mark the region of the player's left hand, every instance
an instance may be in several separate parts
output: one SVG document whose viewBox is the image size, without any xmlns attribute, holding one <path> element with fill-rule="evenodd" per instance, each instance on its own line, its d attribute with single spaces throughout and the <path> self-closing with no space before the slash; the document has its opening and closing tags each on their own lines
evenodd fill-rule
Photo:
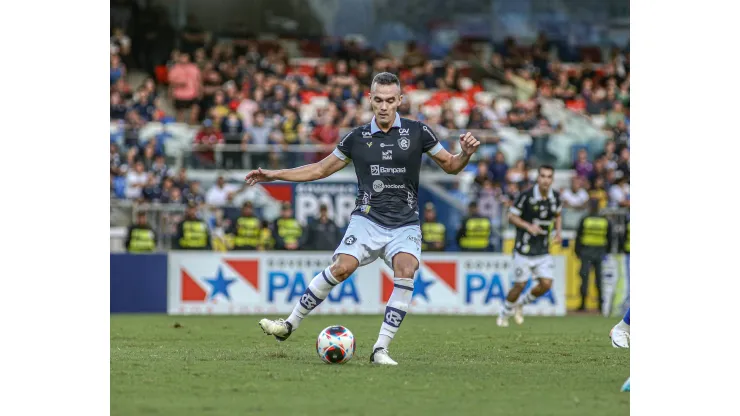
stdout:
<svg viewBox="0 0 740 416">
<path fill-rule="evenodd" d="M 480 144 L 480 143 L 469 131 L 463 135 L 460 135 L 460 143 L 462 152 L 467 156 L 473 155 L 477 150 Z"/>
</svg>

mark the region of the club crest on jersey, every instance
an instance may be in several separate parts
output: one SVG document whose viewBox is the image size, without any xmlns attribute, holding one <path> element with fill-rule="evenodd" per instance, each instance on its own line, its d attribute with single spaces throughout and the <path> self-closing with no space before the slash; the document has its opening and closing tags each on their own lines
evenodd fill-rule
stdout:
<svg viewBox="0 0 740 416">
<path fill-rule="evenodd" d="M 344 244 L 349 245 L 353 245 L 356 241 L 357 240 L 355 236 L 354 235 L 350 235 L 344 240 Z"/>
<path fill-rule="evenodd" d="M 403 137 L 398 139 L 398 143 L 399 147 L 403 150 L 408 150 L 410 146 L 410 142 L 409 138 L 405 137 Z"/>
</svg>

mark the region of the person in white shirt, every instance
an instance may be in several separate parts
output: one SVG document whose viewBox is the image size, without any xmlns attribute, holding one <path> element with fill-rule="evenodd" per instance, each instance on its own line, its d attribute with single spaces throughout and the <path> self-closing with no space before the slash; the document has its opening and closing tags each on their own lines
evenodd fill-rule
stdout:
<svg viewBox="0 0 740 416">
<path fill-rule="evenodd" d="M 211 206 L 222 207 L 232 202 L 234 194 L 238 193 L 240 189 L 238 186 L 231 184 L 226 184 L 223 177 L 219 176 L 216 184 L 207 191 L 205 198 L 206 204 Z"/>
<path fill-rule="evenodd" d="M 615 207 L 624 208 L 630 208 L 630 197 L 629 199 L 630 189 L 628 179 L 626 176 L 621 176 L 617 181 L 617 183 L 611 186 L 608 193 L 609 195 L 610 204 Z"/>
<path fill-rule="evenodd" d="M 563 190 L 560 196 L 563 202 L 564 207 L 568 208 L 579 209 L 585 208 L 587 203 L 589 200 L 589 195 L 583 186 L 583 178 L 576 175 L 571 178 L 571 187 Z"/>
<path fill-rule="evenodd" d="M 148 175 L 144 170 L 144 166 L 143 162 L 139 160 L 134 164 L 134 169 L 129 171 L 126 175 L 125 197 L 128 199 L 138 199 L 141 197 L 143 188 L 146 186 L 148 179 Z"/>
</svg>

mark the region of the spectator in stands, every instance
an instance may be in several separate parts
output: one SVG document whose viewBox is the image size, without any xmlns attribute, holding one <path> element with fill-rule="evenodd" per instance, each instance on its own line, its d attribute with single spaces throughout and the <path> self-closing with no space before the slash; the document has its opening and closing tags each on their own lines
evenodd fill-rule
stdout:
<svg viewBox="0 0 740 416">
<path fill-rule="evenodd" d="M 611 130 L 612 137 L 616 144 L 616 152 L 620 155 L 623 149 L 629 146 L 629 132 L 628 128 L 627 121 L 623 120 L 618 121 L 616 127 Z"/>
<path fill-rule="evenodd" d="M 497 151 L 494 157 L 492 162 L 489 164 L 488 169 L 491 179 L 495 182 L 501 183 L 505 183 L 506 181 L 507 172 L 509 168 L 505 160 L 505 156 L 502 151 Z"/>
<path fill-rule="evenodd" d="M 185 167 L 181 167 L 178 172 L 177 176 L 174 178 L 173 183 L 174 186 L 182 191 L 186 191 L 189 187 L 189 181 L 187 177 L 187 170 Z"/>
<path fill-rule="evenodd" d="M 234 196 L 244 189 L 232 184 L 227 184 L 223 176 L 219 176 L 215 185 L 208 190 L 205 197 L 205 201 L 208 205 L 218 207 L 223 207 L 229 204 L 233 201 Z"/>
<path fill-rule="evenodd" d="M 177 205 L 182 205 L 188 202 L 183 196 L 183 191 L 179 188 L 176 187 L 171 189 L 168 196 L 164 199 L 164 192 L 162 202 L 165 203 Z"/>
<path fill-rule="evenodd" d="M 550 137 L 555 131 L 548 120 L 544 117 L 540 116 L 537 121 L 537 124 L 529 132 L 532 138 L 532 152 L 538 164 L 552 164 L 556 157 L 556 156 L 552 154 L 548 148 Z"/>
<path fill-rule="evenodd" d="M 122 164 L 120 152 L 118 145 L 114 143 L 110 143 L 110 174 L 114 176 L 121 176 L 122 174 L 121 168 Z"/>
<path fill-rule="evenodd" d="M 183 195 L 188 203 L 196 205 L 200 207 L 202 205 L 206 202 L 206 198 L 200 188 L 200 181 L 191 181 L 190 185 Z"/>
<path fill-rule="evenodd" d="M 214 127 L 213 123 L 210 119 L 206 119 L 203 123 L 202 127 L 196 134 L 193 149 L 194 151 L 192 160 L 195 167 L 211 168 L 215 167 L 215 157 L 214 150 L 216 146 L 224 143 L 223 134 Z"/>
<path fill-rule="evenodd" d="M 161 203 L 168 203 L 171 197 L 171 192 L 175 189 L 173 179 L 169 177 L 163 179 L 161 187 Z"/>
<path fill-rule="evenodd" d="M 129 109 L 125 104 L 122 99 L 120 95 L 116 90 L 110 95 L 110 120 L 124 120 Z"/>
<path fill-rule="evenodd" d="M 115 54 L 120 56 L 125 57 L 129 56 L 131 51 L 131 39 L 125 34 L 123 29 L 119 27 L 115 27 L 113 31 L 110 42 L 111 47 L 110 48 L 111 54 Z"/>
<path fill-rule="evenodd" d="M 584 178 L 575 174 L 571 179 L 571 187 L 561 190 L 561 197 L 564 207 L 578 210 L 586 208 L 589 200 L 589 193 L 584 189 L 583 184 Z"/>
<path fill-rule="evenodd" d="M 170 92 L 175 101 L 175 107 L 177 111 L 177 120 L 181 122 L 187 120 L 190 124 L 195 124 L 197 120 L 199 108 L 196 101 L 201 94 L 201 75 L 200 71 L 196 65 L 190 62 L 190 56 L 186 52 L 179 55 L 178 61 L 169 72 Z"/>
<path fill-rule="evenodd" d="M 207 117 L 214 121 L 214 125 L 220 127 L 221 125 L 222 119 L 226 117 L 229 114 L 230 110 L 226 103 L 226 97 L 224 91 L 218 89 L 214 96 L 214 102 L 213 106 L 209 109 L 208 108 Z"/>
<path fill-rule="evenodd" d="M 149 172 L 146 184 L 142 191 L 142 197 L 145 201 L 157 203 L 162 201 L 162 190 L 156 176 Z"/>
<path fill-rule="evenodd" d="M 626 118 L 624 112 L 624 108 L 623 104 L 619 101 L 614 101 L 611 109 L 608 113 L 606 119 L 606 123 L 607 127 L 611 128 L 615 128 L 621 121 L 623 124 Z"/>
<path fill-rule="evenodd" d="M 509 169 L 506 176 L 507 183 L 515 183 L 519 185 L 520 189 L 523 188 L 522 184 L 529 182 L 528 173 L 525 162 L 522 158 L 516 162 L 514 166 Z"/>
<path fill-rule="evenodd" d="M 319 208 L 319 216 L 308 223 L 304 237 L 304 241 L 301 245 L 302 249 L 308 250 L 325 251 L 333 251 L 339 246 L 342 236 L 339 228 L 334 221 L 329 218 L 327 205 L 321 204 Z"/>
<path fill-rule="evenodd" d="M 630 152 L 629 148 L 625 147 L 625 148 L 621 149 L 620 155 L 617 166 L 617 170 L 621 173 L 621 176 L 626 177 L 630 177 Z"/>
<path fill-rule="evenodd" d="M 630 196 L 629 179 L 627 176 L 623 176 L 618 179 L 616 183 L 610 187 L 608 192 L 609 196 L 610 205 L 614 207 L 623 208 L 630 208 Z"/>
<path fill-rule="evenodd" d="M 126 75 L 126 67 L 121 60 L 119 55 L 115 54 L 112 54 L 110 60 L 110 84 L 112 85 L 116 84 L 119 80 L 124 78 Z"/>
<path fill-rule="evenodd" d="M 588 153 L 586 149 L 579 149 L 577 153 L 577 159 L 574 163 L 573 168 L 575 170 L 576 174 L 583 177 L 590 178 L 592 173 L 594 169 L 593 165 L 588 159 Z"/>
<path fill-rule="evenodd" d="M 599 157 L 594 160 L 593 166 L 593 170 L 589 177 L 591 183 L 595 183 L 595 178 L 600 177 L 606 179 L 607 172 L 605 160 L 603 157 Z"/>
<path fill-rule="evenodd" d="M 144 164 L 146 171 L 151 171 L 154 165 L 155 159 L 155 145 L 154 141 L 149 141 L 145 146 L 142 153 L 142 160 Z"/>
<path fill-rule="evenodd" d="M 224 167 L 228 169 L 242 169 L 244 152 L 248 139 L 245 127 L 237 112 L 233 110 L 221 121 L 221 131 L 224 137 L 224 141 L 228 145 L 234 146 L 238 145 L 240 150 L 230 149 L 224 152 Z"/>
<path fill-rule="evenodd" d="M 299 158 L 301 155 L 293 150 L 288 150 L 287 146 L 294 146 L 299 144 L 298 129 L 300 122 L 295 109 L 287 107 L 282 110 L 282 116 L 279 127 L 282 134 L 282 140 L 283 148 L 285 151 L 284 159 L 285 163 L 288 168 L 293 168 L 297 166 Z"/>
<path fill-rule="evenodd" d="M 333 150 L 334 145 L 339 141 L 339 127 L 334 122 L 331 116 L 327 111 L 319 117 L 318 125 L 313 130 L 309 138 L 316 144 L 325 146 L 325 151 L 315 154 L 313 162 L 318 162 L 330 154 Z"/>
<path fill-rule="evenodd" d="M 500 227 L 502 218 L 503 194 L 500 184 L 488 179 L 484 183 L 478 194 L 477 199 L 480 214 L 489 219 L 494 230 Z"/>
<path fill-rule="evenodd" d="M 273 224 L 272 228 L 273 236 L 275 243 L 275 249 L 280 250 L 297 250 L 301 247 L 299 245 L 303 232 L 302 228 L 296 219 L 294 218 L 291 204 L 286 202 L 282 206 L 280 216 Z"/>
<path fill-rule="evenodd" d="M 245 129 L 249 128 L 254 124 L 254 120 L 255 114 L 259 109 L 259 105 L 255 100 L 251 99 L 248 92 L 244 92 L 244 96 L 238 106 L 236 110 L 243 122 Z"/>
<path fill-rule="evenodd" d="M 139 200 L 142 196 L 142 190 L 146 185 L 148 178 L 144 164 L 141 160 L 135 162 L 133 169 L 129 170 L 126 176 L 126 182 L 125 195 L 127 199 Z"/>
<path fill-rule="evenodd" d="M 600 157 L 603 157 L 605 161 L 605 165 L 607 170 L 613 170 L 617 168 L 619 159 L 616 153 L 616 143 L 612 140 L 608 140 L 605 145 L 604 154 Z"/>
<path fill-rule="evenodd" d="M 598 209 L 600 210 L 606 208 L 608 204 L 608 196 L 607 192 L 605 188 L 605 178 L 602 176 L 596 176 L 593 181 L 591 188 L 589 191 L 589 198 L 594 199 L 598 201 Z"/>
<path fill-rule="evenodd" d="M 259 111 L 255 113 L 255 120 L 253 125 L 247 129 L 248 139 L 248 143 L 251 145 L 266 146 L 270 143 L 270 134 L 272 130 L 271 123 L 267 120 L 263 111 Z M 268 151 L 265 149 L 260 149 L 256 150 L 251 150 L 250 155 L 252 168 L 266 167 L 268 163 Z"/>
<path fill-rule="evenodd" d="M 434 65 L 431 61 L 427 61 L 423 67 L 423 72 L 418 75 L 416 79 L 416 84 L 417 88 L 422 89 L 437 89 L 437 77 L 435 73 Z"/>
</svg>

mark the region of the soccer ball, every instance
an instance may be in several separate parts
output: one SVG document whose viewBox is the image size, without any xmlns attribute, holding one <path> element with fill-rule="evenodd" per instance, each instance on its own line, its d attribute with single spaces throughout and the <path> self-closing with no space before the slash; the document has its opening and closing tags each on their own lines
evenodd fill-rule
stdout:
<svg viewBox="0 0 740 416">
<path fill-rule="evenodd" d="M 316 346 L 317 352 L 320 358 L 325 362 L 329 364 L 342 364 L 348 362 L 354 355 L 356 345 L 354 336 L 350 330 L 340 325 L 335 325 L 326 328 L 321 331 L 317 339 Z"/>
</svg>

